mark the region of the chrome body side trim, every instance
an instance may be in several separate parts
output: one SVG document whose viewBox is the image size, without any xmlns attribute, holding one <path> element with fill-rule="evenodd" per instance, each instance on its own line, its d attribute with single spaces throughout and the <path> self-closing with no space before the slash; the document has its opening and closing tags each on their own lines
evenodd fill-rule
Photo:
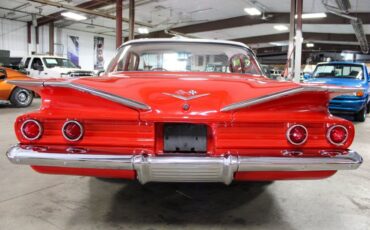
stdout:
<svg viewBox="0 0 370 230">
<path fill-rule="evenodd" d="M 84 92 L 89 93 L 96 96 L 101 97 L 106 99 L 117 103 L 122 104 L 131 108 L 142 110 L 146 111 L 152 109 L 147 105 L 143 103 L 139 102 L 126 98 L 118 96 L 117 96 L 113 94 L 98 90 L 78 84 L 74 83 L 69 83 L 69 88 L 75 89 Z"/>
<path fill-rule="evenodd" d="M 39 148 L 28 146 L 23 147 L 15 146 L 8 149 L 7 156 L 12 163 L 17 164 L 45 166 L 109 169 L 134 170 L 137 172 L 138 180 L 142 183 L 153 181 L 160 182 L 221 182 L 228 184 L 232 182 L 235 172 L 260 171 L 318 171 L 356 169 L 362 164 L 362 158 L 357 152 L 350 150 L 333 152 L 327 151 L 322 151 L 322 157 L 296 157 L 292 156 L 278 157 L 255 157 L 226 155 L 224 156 L 163 156 L 141 155 L 123 155 L 93 154 L 55 153 L 44 151 L 37 151 Z"/>
<path fill-rule="evenodd" d="M 151 109 L 151 107 L 143 103 L 139 102 L 123 97 L 119 96 L 99 90 L 79 84 L 67 81 L 59 82 L 37 81 L 38 80 L 32 81 L 26 81 L 14 80 L 12 81 L 8 81 L 8 83 L 23 87 L 33 87 L 31 86 L 45 87 L 49 86 L 54 87 L 61 87 L 74 89 L 83 92 L 91 94 L 108 100 L 111 101 L 121 104 L 134 109 L 137 109 L 146 111 Z"/>
<path fill-rule="evenodd" d="M 260 104 L 268 101 L 277 99 L 283 97 L 295 94 L 303 91 L 305 89 L 302 87 L 297 87 L 299 88 L 295 88 L 279 92 L 255 98 L 250 99 L 235 103 L 229 105 L 222 108 L 221 111 L 222 112 L 226 112 L 243 108 L 251 106 L 256 104 Z"/>
<path fill-rule="evenodd" d="M 302 84 L 295 88 L 278 92 L 266 95 L 259 97 L 246 100 L 231 104 L 221 108 L 221 112 L 226 112 L 235 110 L 248 107 L 254 105 L 263 103 L 269 101 L 278 99 L 287 96 L 293 95 L 298 93 L 307 92 L 326 92 L 330 93 L 329 98 L 331 99 L 337 96 L 342 95 L 351 95 L 357 91 L 361 88 L 351 87 L 341 87 L 325 85 Z"/>
</svg>

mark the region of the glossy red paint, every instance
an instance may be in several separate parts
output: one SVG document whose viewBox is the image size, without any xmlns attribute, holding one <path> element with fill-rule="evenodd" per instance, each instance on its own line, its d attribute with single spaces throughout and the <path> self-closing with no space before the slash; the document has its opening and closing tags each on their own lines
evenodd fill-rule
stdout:
<svg viewBox="0 0 370 230">
<path fill-rule="evenodd" d="M 314 156 L 322 156 L 320 150 L 348 149 L 354 139 L 354 128 L 351 122 L 330 115 L 327 110 L 327 106 L 330 94 L 326 92 L 304 92 L 241 109 L 222 113 L 221 108 L 230 104 L 299 87 L 299 85 L 291 82 L 279 82 L 260 76 L 215 73 L 161 72 L 121 72 L 109 77 L 73 79 L 69 81 L 74 83 L 126 98 L 149 105 L 151 109 L 147 111 L 133 109 L 94 95 L 68 88 L 45 86 L 46 87 L 32 86 L 28 87 L 42 96 L 42 107 L 37 111 L 23 115 L 17 118 L 15 125 L 16 135 L 22 145 L 47 146 L 49 151 L 64 150 L 71 146 L 83 149 L 91 154 L 103 152 L 116 155 L 132 154 L 163 154 L 163 123 L 173 122 L 190 123 L 198 123 L 207 125 L 207 154 L 213 156 L 227 154 L 243 156 L 283 156 L 285 150 L 304 150 L 303 157 Z M 236 173 L 235 180 L 319 179 L 331 176 L 336 171 L 307 172 L 254 172 Z M 48 167 L 32 166 L 36 171 L 44 173 L 128 178 L 135 179 L 135 171 Z M 43 136 L 32 142 L 24 138 L 19 129 L 26 119 L 35 119 L 43 125 Z M 73 143 L 62 137 L 62 126 L 68 120 L 76 120 L 84 126 L 83 138 Z M 286 131 L 295 124 L 304 125 L 308 131 L 308 138 L 301 146 L 293 145 L 286 139 Z M 334 125 L 342 125 L 348 129 L 348 139 L 340 146 L 334 145 L 327 140 L 326 136 L 329 128 Z M 181 90 L 186 92 L 193 90 L 206 96 L 186 101 L 166 95 L 177 93 Z M 183 109 L 186 102 L 188 109 Z"/>
</svg>

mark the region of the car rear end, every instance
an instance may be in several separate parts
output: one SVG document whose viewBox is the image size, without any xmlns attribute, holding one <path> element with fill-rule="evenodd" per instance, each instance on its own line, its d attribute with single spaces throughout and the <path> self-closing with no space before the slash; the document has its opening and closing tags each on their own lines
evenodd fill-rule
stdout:
<svg viewBox="0 0 370 230">
<path fill-rule="evenodd" d="M 352 123 L 342 119 L 333 117 L 327 114 L 325 103 L 330 95 L 326 92 L 299 91 L 291 96 L 284 91 L 286 97 L 278 97 L 269 101 L 235 109 L 235 105 L 218 108 L 216 92 L 221 96 L 225 94 L 217 90 L 209 92 L 213 97 L 201 97 L 193 101 L 190 108 L 185 108 L 177 98 L 163 94 L 154 99 L 162 102 L 146 107 L 131 100 L 123 102 L 125 106 L 111 93 L 107 94 L 103 91 L 89 88 L 69 88 L 55 81 L 51 87 L 43 83 L 39 91 L 43 101 L 40 110 L 17 117 L 15 129 L 19 144 L 9 149 L 7 155 L 10 161 L 16 164 L 25 164 L 42 173 L 80 175 L 115 178 L 138 179 L 141 183 L 154 182 L 220 182 L 228 184 L 236 180 L 321 179 L 332 175 L 338 170 L 356 169 L 362 162 L 361 155 L 349 149 L 354 137 L 354 127 Z M 225 88 L 226 84 L 215 80 L 216 87 Z M 200 80 L 188 83 L 195 86 Z M 149 93 L 147 88 L 148 98 L 153 98 L 153 94 Z M 295 88 L 288 92 L 297 92 Z M 265 98 L 258 98 L 259 102 Z"/>
</svg>

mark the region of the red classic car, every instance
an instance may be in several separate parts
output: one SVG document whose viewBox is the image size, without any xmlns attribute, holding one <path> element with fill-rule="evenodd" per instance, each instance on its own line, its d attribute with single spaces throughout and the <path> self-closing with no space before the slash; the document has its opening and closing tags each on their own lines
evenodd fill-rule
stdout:
<svg viewBox="0 0 370 230">
<path fill-rule="evenodd" d="M 330 98 L 342 94 L 351 94 L 358 89 L 318 85 L 305 85 L 271 80 L 262 75 L 259 65 L 252 51 L 244 44 L 226 41 L 183 39 L 148 39 L 130 41 L 122 45 L 108 67 L 103 78 L 83 78 L 68 80 L 47 80 L 11 81 L 16 85 L 36 91 L 43 98 L 40 110 L 17 117 L 15 124 L 15 132 L 20 143 L 8 150 L 7 156 L 12 163 L 31 165 L 33 169 L 41 173 L 81 175 L 116 178 L 138 179 L 141 183 L 152 182 L 222 182 L 228 184 L 235 180 L 322 179 L 333 175 L 337 170 L 356 169 L 362 162 L 361 156 L 349 148 L 354 138 L 354 127 L 351 122 L 330 115 L 327 108 Z"/>
</svg>

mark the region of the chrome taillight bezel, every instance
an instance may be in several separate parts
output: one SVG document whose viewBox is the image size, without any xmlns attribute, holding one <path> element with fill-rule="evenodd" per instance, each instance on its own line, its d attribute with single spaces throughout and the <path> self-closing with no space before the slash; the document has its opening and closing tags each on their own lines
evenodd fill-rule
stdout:
<svg viewBox="0 0 370 230">
<path fill-rule="evenodd" d="M 40 138 L 43 132 L 43 128 L 40 122 L 34 119 L 28 119 L 26 120 L 25 120 L 22 124 L 20 128 L 21 133 L 24 139 L 25 138 L 27 140 L 32 141 L 36 140 Z M 38 126 L 39 130 L 39 132 L 37 136 L 33 138 L 26 137 L 28 136 L 24 133 L 24 126 L 29 122 L 33 122 Z"/>
<path fill-rule="evenodd" d="M 348 128 L 342 125 L 333 125 L 329 127 L 326 134 L 326 137 L 329 142 L 330 143 L 337 146 L 342 146 L 347 142 L 349 135 L 349 133 Z M 342 128 L 344 129 L 346 133 L 346 137 L 345 138 L 342 142 L 338 143 L 334 142 L 330 137 L 330 136 L 331 131 L 335 128 L 338 128 L 336 127 Z"/>
<path fill-rule="evenodd" d="M 65 122 L 62 127 L 61 131 L 64 138 L 69 141 L 74 142 L 81 140 L 84 134 L 84 130 L 83 126 L 79 121 L 73 120 L 69 120 Z M 65 133 L 65 127 L 69 124 L 72 123 L 78 125 L 81 130 L 81 131 L 80 135 L 76 138 L 74 139 L 68 137 Z"/>
<path fill-rule="evenodd" d="M 308 129 L 303 125 L 299 124 L 295 124 L 295 125 L 290 126 L 287 131 L 286 133 L 286 137 L 289 142 L 290 143 L 294 145 L 301 145 L 305 143 L 307 141 L 309 133 L 308 134 Z M 301 142 L 297 143 L 291 140 L 290 135 L 291 130 L 296 127 L 300 127 L 304 129 L 306 133 L 306 137 Z"/>
</svg>

